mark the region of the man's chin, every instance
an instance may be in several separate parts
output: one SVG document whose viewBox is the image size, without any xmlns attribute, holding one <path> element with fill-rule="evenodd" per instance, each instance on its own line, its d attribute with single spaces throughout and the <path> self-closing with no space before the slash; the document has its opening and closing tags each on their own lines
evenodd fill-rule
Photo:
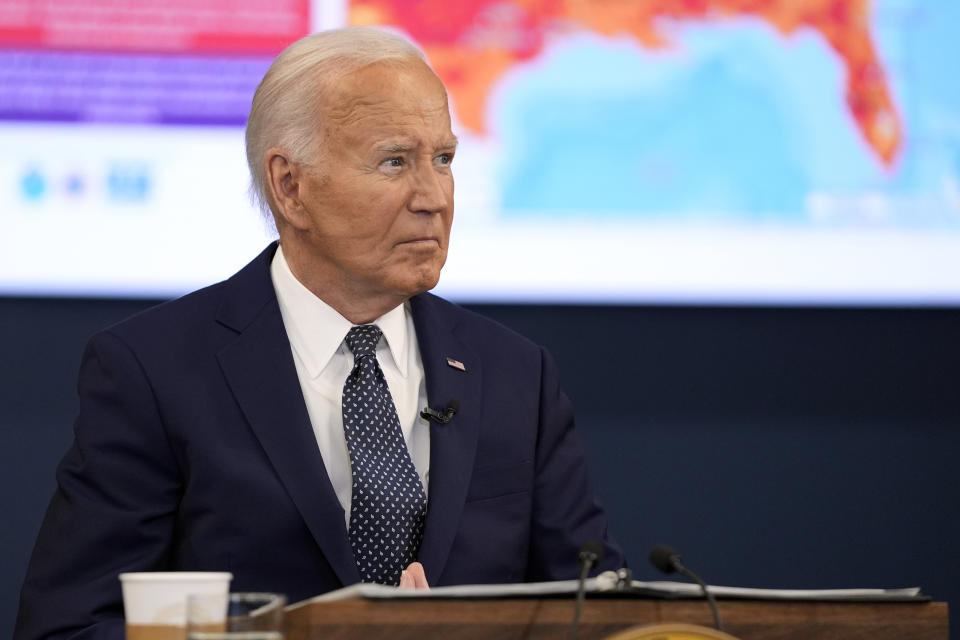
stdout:
<svg viewBox="0 0 960 640">
<path fill-rule="evenodd" d="M 431 279 L 422 281 L 411 287 L 408 291 L 410 291 L 410 297 L 424 293 L 429 291 L 436 287 L 439 281 L 439 276 L 438 276 Z"/>
<path fill-rule="evenodd" d="M 439 269 L 425 269 L 421 271 L 411 274 L 409 278 L 405 278 L 403 282 L 399 283 L 397 288 L 405 294 L 407 298 L 426 292 L 434 288 L 438 284 L 440 275 Z"/>
</svg>

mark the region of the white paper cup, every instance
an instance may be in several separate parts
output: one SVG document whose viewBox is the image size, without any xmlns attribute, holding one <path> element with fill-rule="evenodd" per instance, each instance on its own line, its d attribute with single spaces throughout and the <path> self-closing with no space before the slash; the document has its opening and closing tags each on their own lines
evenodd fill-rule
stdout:
<svg viewBox="0 0 960 640">
<path fill-rule="evenodd" d="M 128 638 L 131 638 L 131 627 L 186 627 L 186 600 L 189 595 L 198 594 L 228 594 L 232 576 L 230 572 L 145 572 L 120 574 Z"/>
</svg>

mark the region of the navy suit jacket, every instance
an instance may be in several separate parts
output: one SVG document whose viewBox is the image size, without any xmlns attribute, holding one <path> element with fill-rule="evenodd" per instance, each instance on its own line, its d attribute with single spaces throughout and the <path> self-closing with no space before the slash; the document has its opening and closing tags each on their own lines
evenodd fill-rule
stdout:
<svg viewBox="0 0 960 640">
<path fill-rule="evenodd" d="M 327 476 L 309 420 L 268 267 L 277 245 L 273 245 L 229 280 L 142 313 L 93 337 L 81 364 L 75 442 L 57 469 L 58 488 L 45 518 L 25 580 L 15 638 L 122 638 L 122 603 L 117 575 L 123 571 L 224 570 L 234 572 L 233 591 L 282 591 L 293 602 L 360 580 L 345 529 L 343 512 Z M 583 453 L 574 435 L 571 405 L 560 388 L 554 363 L 542 348 L 494 322 L 426 293 L 410 300 L 425 371 L 427 394 L 432 407 L 457 399 L 461 407 L 449 425 L 431 425 L 428 513 L 419 557 L 431 585 L 516 582 L 575 578 L 579 546 L 597 538 L 609 546 L 603 568 L 622 567 L 623 556 L 607 536 L 605 520 L 589 485 Z M 448 357 L 463 363 L 465 372 L 447 364 Z"/>
</svg>

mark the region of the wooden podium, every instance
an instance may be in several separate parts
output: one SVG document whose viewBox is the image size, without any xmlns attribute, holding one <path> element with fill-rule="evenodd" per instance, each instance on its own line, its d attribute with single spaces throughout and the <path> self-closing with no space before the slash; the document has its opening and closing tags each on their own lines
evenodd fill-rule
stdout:
<svg viewBox="0 0 960 640">
<path fill-rule="evenodd" d="M 411 599 L 393 600 L 353 598 L 331 602 L 314 602 L 287 611 L 285 640 L 413 640 L 566 639 L 574 608 L 573 598 L 445 599 Z M 882 640 L 886 639 L 949 640 L 947 603 L 921 602 L 825 602 L 720 600 L 718 604 L 727 632 L 743 640 Z M 604 596 L 588 596 L 582 615 L 578 639 L 598 640 L 635 625 L 680 622 L 710 626 L 714 623 L 707 603 L 699 600 L 658 600 Z"/>
</svg>

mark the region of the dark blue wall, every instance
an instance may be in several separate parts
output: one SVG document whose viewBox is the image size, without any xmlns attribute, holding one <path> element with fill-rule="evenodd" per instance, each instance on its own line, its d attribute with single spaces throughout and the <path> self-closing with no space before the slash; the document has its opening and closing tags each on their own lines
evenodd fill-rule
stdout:
<svg viewBox="0 0 960 640">
<path fill-rule="evenodd" d="M 925 310 L 484 306 L 477 309 L 548 346 L 556 356 L 577 409 L 580 432 L 590 456 L 598 492 L 607 508 L 614 532 L 625 547 L 639 578 L 660 578 L 644 561 L 648 548 L 661 541 L 681 549 L 689 565 L 713 583 L 763 587 L 807 588 L 920 585 L 937 599 L 960 603 L 960 485 L 957 462 L 960 446 L 960 310 Z M 12 628 L 19 588 L 34 537 L 53 486 L 53 468 L 71 440 L 75 377 L 83 344 L 91 333 L 150 304 L 144 301 L 0 299 L 0 485 L 6 517 L 0 532 L 0 633 Z"/>
</svg>

